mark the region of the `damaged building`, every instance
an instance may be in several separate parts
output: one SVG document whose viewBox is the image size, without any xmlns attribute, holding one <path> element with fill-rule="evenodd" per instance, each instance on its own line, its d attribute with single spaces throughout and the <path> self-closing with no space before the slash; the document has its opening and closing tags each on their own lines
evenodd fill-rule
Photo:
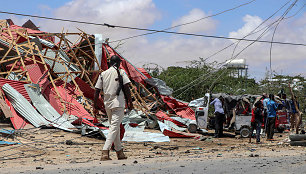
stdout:
<svg viewBox="0 0 306 174">
<path fill-rule="evenodd" d="M 166 86 L 164 82 L 149 75 L 145 69 L 136 67 L 129 60 L 118 53 L 107 41 L 103 40 L 102 34 L 88 34 L 81 30 L 77 33 L 50 33 L 42 31 L 30 20 L 21 26 L 15 25 L 12 20 L 1 20 L 0 47 L 0 83 L 1 91 L 0 100 L 3 119 L 9 120 L 16 131 L 35 127 L 40 128 L 46 127 L 59 129 L 69 132 L 76 132 L 85 135 L 97 133 L 104 138 L 108 132 L 108 122 L 104 119 L 96 120 L 93 114 L 92 106 L 94 95 L 94 86 L 100 73 L 107 69 L 109 58 L 113 55 L 118 55 L 122 61 L 120 68 L 125 70 L 132 82 L 131 91 L 135 110 L 126 114 L 123 123 L 122 135 L 123 141 L 151 141 L 158 142 L 170 141 L 169 137 L 192 137 L 196 136 L 186 132 L 188 126 L 195 121 L 195 113 L 187 104 L 172 97 L 172 89 Z M 103 99 L 99 98 L 99 106 L 101 119 L 106 115 L 103 104 Z M 160 129 L 160 133 L 143 132 L 144 128 L 151 128 Z"/>
</svg>

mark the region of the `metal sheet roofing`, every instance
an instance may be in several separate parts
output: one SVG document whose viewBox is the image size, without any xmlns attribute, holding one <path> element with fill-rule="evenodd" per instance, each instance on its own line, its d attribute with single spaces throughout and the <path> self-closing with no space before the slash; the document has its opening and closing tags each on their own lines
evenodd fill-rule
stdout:
<svg viewBox="0 0 306 174">
<path fill-rule="evenodd" d="M 7 83 L 20 93 L 24 98 L 26 98 L 27 101 L 30 101 L 30 98 L 27 92 L 24 87 L 24 84 L 26 84 L 26 82 L 22 82 L 13 80 L 3 79 L 5 78 L 0 78 L 0 87 L 1 87 L 5 84 Z"/>
<path fill-rule="evenodd" d="M 57 90 L 58 90 L 62 100 L 65 102 L 65 108 L 63 107 L 59 98 L 54 96 L 56 96 L 53 86 L 51 89 L 46 89 L 44 93 L 50 101 L 50 103 L 52 99 L 52 106 L 56 105 L 60 107 L 60 108 L 64 110 L 70 115 L 72 115 L 92 121 L 93 119 L 93 118 L 86 110 L 83 106 L 83 105 L 79 103 L 76 99 L 74 99 L 72 95 L 73 95 L 74 91 L 69 91 L 69 90 L 64 88 L 61 86 L 57 86 Z M 57 101 L 56 102 L 56 103 L 53 102 Z"/>
<path fill-rule="evenodd" d="M 13 115 L 14 116 L 10 118 L 10 119 L 12 123 L 14 128 L 17 129 L 22 129 L 26 127 L 29 127 L 29 125 L 33 126 L 31 124 L 18 113 L 15 110 L 11 104 L 7 99 L 5 99 L 7 104 L 9 107 Z"/>
<path fill-rule="evenodd" d="M 48 121 L 40 115 L 26 99 L 17 91 L 11 86 L 8 84 L 4 84 L 2 87 L 3 90 L 8 97 L 8 98 L 15 110 L 19 113 L 32 124 L 36 127 L 39 127 L 44 125 L 48 125 L 51 123 Z"/>
<path fill-rule="evenodd" d="M 37 64 L 33 64 L 29 65 L 26 65 L 26 68 L 29 74 L 30 78 L 33 83 L 37 84 L 41 78 L 44 74 L 43 67 L 41 65 Z"/>
<path fill-rule="evenodd" d="M 66 72 L 66 70 L 63 64 L 49 59 L 45 59 L 45 62 L 52 67 L 54 72 Z M 69 59 L 67 55 L 62 52 L 64 51 L 59 51 L 59 54 L 62 60 L 68 63 L 65 63 L 65 64 L 68 68 L 71 71 L 80 71 L 78 67 L 70 65 L 69 64 L 70 59 Z M 48 57 L 55 58 L 56 54 L 53 50 L 49 50 L 46 52 L 46 56 Z M 69 83 L 71 81 L 71 77 L 69 76 L 68 75 L 67 83 Z M 76 76 L 75 74 L 71 74 L 74 79 Z M 45 50 L 44 49 L 42 54 L 45 54 Z M 62 79 L 65 80 L 65 78 Z M 67 56 L 62 56 L 65 55 Z M 53 66 L 54 63 L 54 68 Z"/>
<path fill-rule="evenodd" d="M 40 92 L 40 89 L 38 85 L 36 84 L 25 84 L 25 87 L 31 99 L 33 104 L 36 108 L 42 115 L 45 119 L 51 122 L 53 126 L 67 131 L 71 131 L 70 128 L 75 128 L 67 119 L 65 116 L 61 116 L 51 105 L 44 97 Z"/>
</svg>

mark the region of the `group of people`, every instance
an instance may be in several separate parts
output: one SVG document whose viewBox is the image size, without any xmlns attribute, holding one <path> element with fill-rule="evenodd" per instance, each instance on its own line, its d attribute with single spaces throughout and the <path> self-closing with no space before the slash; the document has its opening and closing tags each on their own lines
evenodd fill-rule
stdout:
<svg viewBox="0 0 306 174">
<path fill-rule="evenodd" d="M 124 110 L 127 105 L 127 109 L 133 109 L 131 94 L 129 86 L 130 81 L 126 73 L 120 68 L 121 59 L 115 55 L 110 58 L 109 65 L 109 69 L 101 73 L 96 84 L 96 86 L 93 108 L 95 115 L 98 111 L 98 100 L 101 90 L 103 91 L 104 104 L 110 125 L 109 130 L 102 152 L 101 161 L 111 160 L 109 153 L 112 147 L 116 152 L 118 160 L 127 159 L 127 157 L 123 152 L 123 148 L 120 139 L 120 125 L 124 116 Z M 274 95 L 270 94 L 268 98 L 266 94 L 263 94 L 262 99 L 256 102 L 252 110 L 252 130 L 256 129 L 256 142 L 260 143 L 260 134 L 262 123 L 264 123 L 266 130 L 267 140 L 273 140 L 274 128 L 275 128 L 276 112 L 279 108 L 279 103 L 275 102 Z M 223 136 L 223 124 L 225 120 L 224 103 L 224 98 L 221 96 L 214 99 L 210 104 L 215 106 L 215 133 L 214 137 L 219 138 Z M 282 106 L 290 112 L 291 122 L 291 129 L 297 128 L 300 122 L 297 112 L 298 105 L 296 100 L 287 101 L 285 95 L 282 95 L 283 101 Z M 250 112 L 250 106 L 248 102 L 244 102 L 242 113 Z"/>
<path fill-rule="evenodd" d="M 298 134 L 298 128 L 300 124 L 301 120 L 300 115 L 299 117 L 298 110 L 299 106 L 296 97 L 291 99 L 287 101 L 285 93 L 280 95 L 281 101 L 276 102 L 274 94 L 270 94 L 269 97 L 264 93 L 260 100 L 256 101 L 251 111 L 252 115 L 251 124 L 251 135 L 255 129 L 256 131 L 256 142 L 260 144 L 260 137 L 262 125 L 264 125 L 264 130 L 267 136 L 267 140 L 273 140 L 274 131 L 275 127 L 275 123 L 277 116 L 277 110 L 281 109 L 288 113 L 289 113 L 290 123 L 291 127 L 290 128 L 292 132 L 295 128 Z M 224 103 L 224 98 L 221 96 L 214 99 L 210 104 L 214 106 L 215 110 L 214 115 L 215 113 L 215 133 L 213 137 L 218 138 L 223 136 L 223 124 L 225 120 Z M 249 112 L 249 108 L 246 101 L 242 111 Z"/>
</svg>

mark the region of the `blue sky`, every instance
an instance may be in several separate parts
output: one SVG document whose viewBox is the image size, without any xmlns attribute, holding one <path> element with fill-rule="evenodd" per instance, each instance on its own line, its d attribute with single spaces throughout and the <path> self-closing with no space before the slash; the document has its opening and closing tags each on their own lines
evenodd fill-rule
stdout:
<svg viewBox="0 0 306 174">
<path fill-rule="evenodd" d="M 29 1 L 21 0 L 3 1 L 0 10 L 5 11 L 67 19 L 87 21 L 91 22 L 116 24 L 126 26 L 134 26 L 142 28 L 162 29 L 170 27 L 174 25 L 190 21 L 226 10 L 250 1 L 251 0 L 134 0 L 49 0 L 33 0 Z M 204 58 L 223 48 L 233 42 L 228 40 L 189 37 L 165 34 L 156 34 L 124 41 L 124 44 L 120 50 L 130 61 L 138 66 L 149 63 L 156 63 L 164 67 L 171 66 L 185 66 L 177 62 L 194 60 L 200 57 Z M 185 27 L 180 27 L 173 30 L 174 31 L 232 37 L 243 37 L 287 2 L 289 2 L 288 6 L 295 1 L 281 0 L 257 0 L 252 3 L 234 10 Z M 306 62 L 306 57 L 305 46 L 274 45 L 272 50 L 273 70 L 279 73 L 291 75 L 296 75 L 301 74 L 305 76 Z M 75 31 L 77 27 L 82 29 L 88 33 L 102 33 L 111 40 L 115 40 L 143 33 L 138 31 L 130 31 L 119 29 L 110 29 L 94 26 L 86 26 L 78 24 L 63 23 L 38 19 L 31 19 L 43 30 L 51 32 L 60 32 L 63 27 L 70 31 Z M 279 26 L 275 36 L 275 41 L 302 43 L 306 44 L 306 15 L 304 7 L 297 15 L 281 23 Z M 263 77 L 269 64 L 269 45 L 256 43 L 241 54 L 238 58 L 245 58 L 249 64 L 251 77 Z M 231 48 L 212 58 L 210 61 L 216 61 L 221 62 L 231 57 L 230 56 L 235 49 Z M 24 17 L 0 14 L 2 19 L 8 18 L 12 18 L 17 25 L 22 25 L 28 18 Z M 299 0 L 287 16 L 290 16 L 306 4 L 306 0 Z M 272 30 L 261 39 L 266 41 L 271 39 Z M 265 25 L 267 25 L 285 12 L 282 10 Z M 237 48 L 241 50 L 248 43 L 240 43 Z"/>
<path fill-rule="evenodd" d="M 213 1 L 209 0 L 153 0 L 154 3 L 159 10 L 162 14 L 162 18 L 151 25 L 150 28 L 159 29 L 166 28 L 170 26 L 172 21 L 186 14 L 186 13 L 194 8 L 198 8 L 201 9 L 209 14 L 214 14 L 228 9 L 250 1 L 251 0 L 217 0 Z M 221 21 L 219 25 L 218 29 L 215 34 L 220 35 L 227 35 L 229 31 L 235 30 L 239 28 L 243 25 L 242 17 L 247 14 L 251 15 L 255 15 L 260 17 L 264 19 L 271 15 L 275 11 L 283 4 L 287 2 L 287 0 L 257 0 L 248 5 L 242 7 L 238 9 L 220 15 L 213 18 Z M 6 11 L 20 13 L 37 15 L 41 15 L 51 17 L 53 16 L 52 11 L 62 6 L 71 1 L 72 0 L 32 0 L 28 1 L 22 0 L 11 0 L 1 4 L 1 11 Z M 291 13 L 293 13 L 304 5 L 306 1 L 304 0 L 300 0 L 294 8 Z M 1 14 L 2 19 L 8 16 Z M 304 13 L 300 12 L 296 17 L 300 16 Z"/>
</svg>

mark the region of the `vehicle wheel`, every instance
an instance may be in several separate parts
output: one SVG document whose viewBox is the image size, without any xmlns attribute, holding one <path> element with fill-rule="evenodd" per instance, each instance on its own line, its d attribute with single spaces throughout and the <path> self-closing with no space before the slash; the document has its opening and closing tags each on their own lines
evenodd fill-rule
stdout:
<svg viewBox="0 0 306 174">
<path fill-rule="evenodd" d="M 306 140 L 302 141 L 291 141 L 290 144 L 292 146 L 306 146 Z"/>
<path fill-rule="evenodd" d="M 291 134 L 293 135 L 289 135 L 289 139 L 292 141 L 298 141 L 305 140 L 306 142 L 306 135 L 304 134 Z"/>
<path fill-rule="evenodd" d="M 196 133 L 197 129 L 197 125 L 195 124 L 189 124 L 188 127 L 188 131 L 191 133 Z"/>
<path fill-rule="evenodd" d="M 250 133 L 250 128 L 246 127 L 245 127 L 241 129 L 240 132 L 241 137 L 246 138 L 248 138 L 250 136 L 251 132 Z"/>
</svg>

